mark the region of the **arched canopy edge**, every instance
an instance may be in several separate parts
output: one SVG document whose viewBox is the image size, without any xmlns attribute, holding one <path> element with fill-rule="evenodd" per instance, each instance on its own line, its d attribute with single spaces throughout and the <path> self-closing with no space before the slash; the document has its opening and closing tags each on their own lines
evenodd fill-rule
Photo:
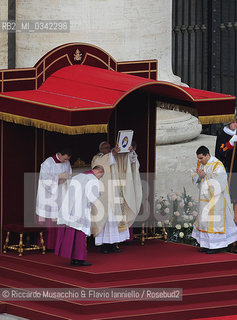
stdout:
<svg viewBox="0 0 237 320">
<path fill-rule="evenodd" d="M 2 120 L 9 121 L 34 126 L 49 130 L 71 134 L 77 134 L 103 132 L 107 130 L 106 126 L 109 122 L 113 109 L 118 106 L 119 102 L 126 98 L 130 94 L 136 91 L 140 91 L 157 96 L 157 102 L 159 99 L 176 100 L 180 105 L 185 104 L 196 108 L 199 118 L 202 123 L 215 123 L 225 121 L 233 118 L 235 107 L 235 97 L 218 93 L 184 87 L 171 83 L 149 79 L 86 65 L 71 65 L 59 69 L 48 77 L 37 90 L 14 91 L 2 92 L 0 95 L 0 109 Z M 143 108 L 148 108 L 145 104 Z"/>
</svg>

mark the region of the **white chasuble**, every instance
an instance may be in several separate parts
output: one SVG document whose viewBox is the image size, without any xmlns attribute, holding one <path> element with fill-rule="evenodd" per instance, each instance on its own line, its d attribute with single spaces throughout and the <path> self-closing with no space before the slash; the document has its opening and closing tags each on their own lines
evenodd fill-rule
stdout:
<svg viewBox="0 0 237 320">
<path fill-rule="evenodd" d="M 201 247 L 212 249 L 215 249 L 225 247 L 229 244 L 237 240 L 237 230 L 233 218 L 233 207 L 231 203 L 229 194 L 226 171 L 222 163 L 212 155 L 206 165 L 202 165 L 199 161 L 197 167 L 205 171 L 206 176 L 201 180 L 195 170 L 193 170 L 192 181 L 198 186 L 199 190 L 198 216 L 194 224 L 192 236 L 197 240 Z"/>
<path fill-rule="evenodd" d="M 130 227 L 134 221 L 140 209 L 142 197 L 142 191 L 139 171 L 138 170 L 139 166 L 136 158 L 132 161 L 127 154 L 118 154 L 114 157 L 111 152 L 108 154 L 99 154 L 94 157 L 92 161 L 92 168 L 96 165 L 101 165 L 105 168 L 105 173 L 101 180 L 103 187 L 99 200 L 103 206 L 102 210 L 98 210 L 94 205 L 92 208 L 92 232 L 95 237 L 95 244 L 100 245 L 104 243 L 112 243 L 121 242 L 129 239 L 129 232 L 128 227 Z"/>
<path fill-rule="evenodd" d="M 54 161 L 53 157 L 48 157 L 41 165 L 40 173 L 39 177 L 36 204 L 36 214 L 41 217 L 45 218 L 58 219 L 58 214 L 59 208 L 61 205 L 62 199 L 67 189 L 68 185 L 68 180 L 63 180 L 59 179 L 59 175 L 64 172 L 68 173 L 69 175 L 73 174 L 69 160 L 63 163 Z"/>
</svg>

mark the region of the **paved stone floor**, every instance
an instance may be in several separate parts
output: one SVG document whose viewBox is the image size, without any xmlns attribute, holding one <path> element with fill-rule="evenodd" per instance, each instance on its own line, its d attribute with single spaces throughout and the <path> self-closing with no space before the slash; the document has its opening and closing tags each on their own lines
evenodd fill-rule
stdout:
<svg viewBox="0 0 237 320">
<path fill-rule="evenodd" d="M 26 320 L 26 318 L 16 317 L 12 315 L 4 313 L 2 314 L 0 314 L 0 320 Z"/>
</svg>

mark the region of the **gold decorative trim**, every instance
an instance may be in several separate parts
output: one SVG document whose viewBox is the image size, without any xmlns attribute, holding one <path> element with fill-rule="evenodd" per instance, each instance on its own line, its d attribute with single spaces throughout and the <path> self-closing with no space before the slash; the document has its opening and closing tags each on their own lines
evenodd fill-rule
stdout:
<svg viewBox="0 0 237 320">
<path fill-rule="evenodd" d="M 108 129 L 108 125 L 106 124 L 93 124 L 77 126 L 68 126 L 44 121 L 25 117 L 6 113 L 0 112 L 0 119 L 6 121 L 6 122 L 10 122 L 27 126 L 32 126 L 37 128 L 44 129 L 48 131 L 52 131 L 70 135 L 75 135 L 91 133 L 107 133 Z"/>
<path fill-rule="evenodd" d="M 77 158 L 77 160 L 73 163 L 72 168 L 78 168 L 89 167 L 92 166 L 88 163 L 84 163 L 86 162 L 84 161 L 79 158 Z"/>
<path fill-rule="evenodd" d="M 149 80 L 150 78 L 150 73 L 152 72 L 156 72 L 156 70 L 152 69 L 153 70 L 147 69 L 149 70 L 142 70 L 138 71 L 140 70 L 134 71 L 120 71 L 118 72 L 126 74 L 141 73 L 149 73 Z"/>
<path fill-rule="evenodd" d="M 227 231 L 219 232 L 212 232 L 199 229 L 195 224 L 196 229 L 201 232 L 205 233 L 218 234 L 225 234 L 226 232 Z"/>
<path fill-rule="evenodd" d="M 72 64 L 68 56 L 68 54 L 66 54 L 58 58 L 48 65 L 47 66 L 46 68 L 44 64 L 44 73 L 46 71 L 53 65 L 58 61 L 64 58 L 67 58 L 68 61 L 71 66 Z M 44 62 L 45 64 L 45 59 Z"/>
<path fill-rule="evenodd" d="M 88 56 L 91 57 L 92 57 L 101 62 L 110 70 L 116 71 L 112 68 L 111 67 L 111 66 L 100 58 L 96 56 L 89 53 L 86 53 L 86 54 L 81 64 L 83 65 L 85 63 L 86 59 Z"/>
<path fill-rule="evenodd" d="M 110 70 L 114 70 L 111 66 L 111 59 L 109 55 L 108 60 L 109 71 Z"/>
<path fill-rule="evenodd" d="M 76 61 L 81 61 L 82 59 L 82 55 L 81 51 L 77 48 L 73 56 L 74 57 L 73 60 Z"/>
<path fill-rule="evenodd" d="M 235 114 L 223 114 L 225 115 L 220 115 L 204 116 L 200 116 L 198 117 L 201 124 L 208 124 L 223 123 L 235 121 Z"/>
<path fill-rule="evenodd" d="M 35 67 L 35 90 L 39 89 L 38 88 L 38 83 L 37 74 L 37 70 Z"/>
<path fill-rule="evenodd" d="M 8 69 L 2 69 L 0 70 L 4 72 L 8 72 L 23 71 L 27 71 L 32 70 L 32 71 L 36 68 L 34 67 L 28 67 L 26 68 L 22 68 Z"/>
<path fill-rule="evenodd" d="M 45 70 L 46 72 L 45 67 L 45 58 L 43 61 L 43 71 L 42 69 L 43 77 L 43 82 L 45 82 Z"/>
<path fill-rule="evenodd" d="M 233 100 L 237 99 L 233 96 L 225 96 L 227 97 L 217 98 L 211 98 L 199 99 L 195 99 L 195 102 L 200 101 L 200 102 L 207 101 L 213 101 L 228 100 Z"/>
<path fill-rule="evenodd" d="M 62 45 L 54 49 L 45 56 L 44 59 L 46 59 L 53 54 L 58 51 L 64 48 L 72 46 L 87 46 L 98 49 L 99 50 L 109 56 L 110 56 L 112 60 L 116 63 L 115 59 L 107 52 L 99 47 L 94 45 L 92 45 L 88 43 L 76 42 L 72 42 L 74 43 L 68 43 L 64 45 Z M 38 67 L 37 63 L 38 65 L 38 62 L 40 66 L 41 62 L 42 61 L 38 61 L 36 64 L 36 67 Z"/>
<path fill-rule="evenodd" d="M 45 72 L 55 63 L 61 59 L 66 57 L 70 65 L 72 65 L 72 64 L 68 56 L 68 54 L 66 54 L 62 56 L 55 60 L 50 64 L 46 67 L 45 66 L 45 60 L 42 61 L 43 65 L 43 70 L 37 75 L 37 79 L 43 75 L 43 81 L 44 83 L 46 79 L 45 78 Z M 38 67 L 37 68 L 38 70 Z"/>
<path fill-rule="evenodd" d="M 125 61 L 117 62 L 118 65 L 123 64 L 133 64 L 148 63 L 157 63 L 157 62 L 156 58 L 155 60 L 145 60 L 129 61 Z"/>
<path fill-rule="evenodd" d="M 38 75 L 37 73 L 36 79 L 37 79 L 43 75 L 44 75 L 44 70 L 42 70 Z"/>
<path fill-rule="evenodd" d="M 192 107 L 176 104 L 165 102 L 157 100 L 156 102 L 156 106 L 159 108 L 169 110 L 179 111 L 187 113 L 185 112 L 187 112 L 197 117 L 198 117 L 197 109 Z"/>
<path fill-rule="evenodd" d="M 132 92 L 140 88 L 150 85 L 155 85 L 160 84 L 155 81 L 157 80 L 153 80 L 151 81 L 150 81 L 144 84 L 140 84 L 135 87 L 134 87 L 127 91 L 121 96 L 119 98 L 115 103 L 113 106 L 114 107 L 116 107 L 119 102 L 125 97 Z"/>
<path fill-rule="evenodd" d="M 19 81 L 28 80 L 35 80 L 35 77 L 30 77 L 32 78 L 20 78 L 8 79 L 2 80 L 5 82 Z"/>
</svg>

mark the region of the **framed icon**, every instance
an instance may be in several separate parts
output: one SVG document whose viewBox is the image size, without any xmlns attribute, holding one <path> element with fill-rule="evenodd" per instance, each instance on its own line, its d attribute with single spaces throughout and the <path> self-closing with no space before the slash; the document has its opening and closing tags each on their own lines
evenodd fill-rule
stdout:
<svg viewBox="0 0 237 320">
<path fill-rule="evenodd" d="M 117 143 L 117 144 L 120 149 L 119 153 L 122 153 L 129 152 L 129 147 L 131 146 L 132 142 L 133 134 L 133 130 L 120 130 L 119 132 L 118 130 Z"/>
</svg>

